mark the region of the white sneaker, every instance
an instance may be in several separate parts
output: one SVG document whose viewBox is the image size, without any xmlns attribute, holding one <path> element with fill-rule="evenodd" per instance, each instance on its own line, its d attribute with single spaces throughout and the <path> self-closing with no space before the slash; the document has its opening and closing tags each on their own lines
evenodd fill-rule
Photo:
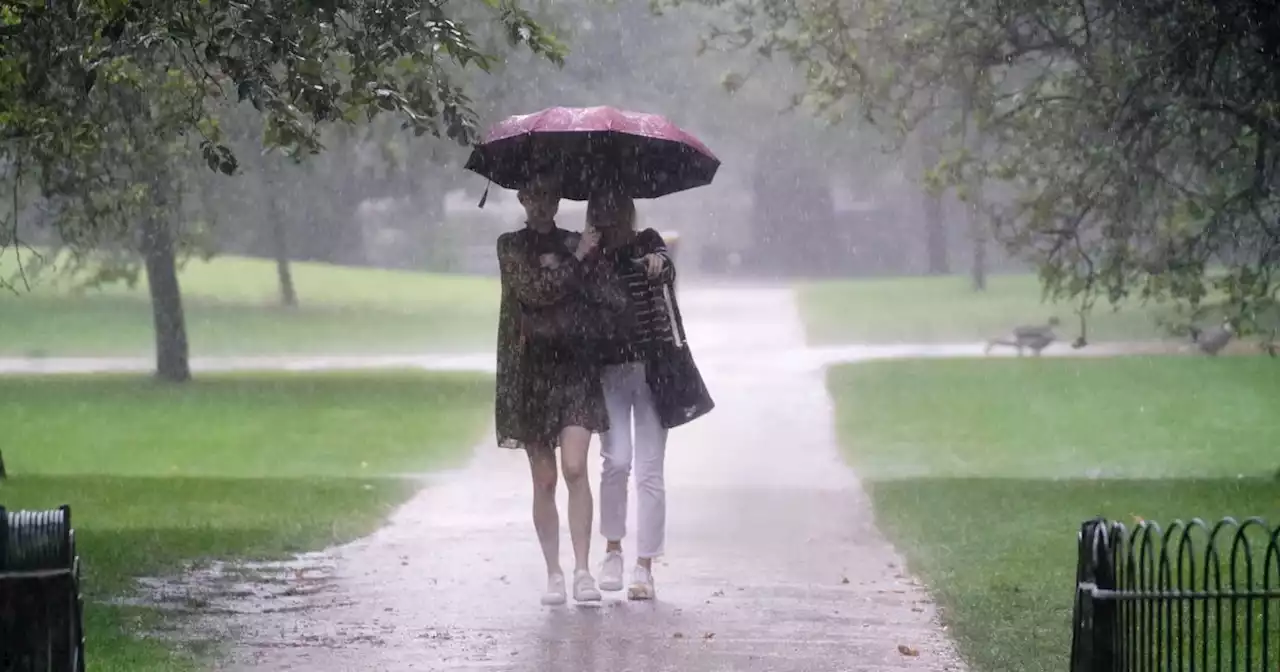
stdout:
<svg viewBox="0 0 1280 672">
<path fill-rule="evenodd" d="M 541 599 L 542 604 L 548 606 L 556 606 L 565 604 L 566 600 L 566 589 L 565 576 L 561 573 L 549 575 L 547 589 Z"/>
<path fill-rule="evenodd" d="M 608 551 L 601 567 L 601 578 L 599 584 L 600 589 L 606 591 L 621 591 L 623 587 L 624 560 L 621 551 Z"/>
<path fill-rule="evenodd" d="M 594 602 L 602 600 L 601 592 L 596 588 L 596 582 L 588 570 L 575 570 L 573 589 L 574 599 L 578 602 Z"/>
<path fill-rule="evenodd" d="M 628 588 L 627 595 L 629 600 L 652 600 L 656 599 L 656 592 L 653 577 L 651 572 L 643 566 L 637 565 L 634 569 L 631 582 Z"/>
</svg>

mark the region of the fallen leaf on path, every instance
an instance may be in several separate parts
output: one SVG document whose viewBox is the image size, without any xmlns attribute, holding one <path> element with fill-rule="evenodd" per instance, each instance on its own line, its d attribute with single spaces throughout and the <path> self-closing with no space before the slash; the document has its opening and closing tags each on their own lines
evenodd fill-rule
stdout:
<svg viewBox="0 0 1280 672">
<path fill-rule="evenodd" d="M 707 640 L 711 640 L 715 637 L 715 633 L 713 632 L 708 632 L 703 634 L 703 639 Z"/>
<path fill-rule="evenodd" d="M 842 577 L 841 582 L 841 584 L 846 584 L 844 585 L 850 584 L 850 581 L 848 577 Z"/>
<path fill-rule="evenodd" d="M 300 581 L 317 581 L 325 579 L 323 575 L 317 576 L 311 576 L 314 574 L 319 574 L 320 572 L 319 568 L 309 567 L 304 567 L 295 570 L 295 580 Z"/>
<path fill-rule="evenodd" d="M 681 632 L 676 632 L 673 634 L 673 638 L 677 639 L 681 639 L 684 638 L 684 634 Z"/>
<path fill-rule="evenodd" d="M 913 657 L 919 656 L 919 651 L 915 649 L 904 644 L 899 644 L 897 648 L 900 654 L 904 656 Z"/>
</svg>

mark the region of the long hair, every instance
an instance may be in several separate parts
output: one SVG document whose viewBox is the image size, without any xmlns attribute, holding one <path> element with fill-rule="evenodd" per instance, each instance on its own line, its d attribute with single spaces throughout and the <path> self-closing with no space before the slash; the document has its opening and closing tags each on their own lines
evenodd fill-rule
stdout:
<svg viewBox="0 0 1280 672">
<path fill-rule="evenodd" d="M 637 224 L 637 213 L 634 200 L 620 191 L 601 191 L 591 195 L 588 202 L 588 214 L 611 219 L 609 225 L 597 227 L 601 234 L 602 247 L 609 248 L 616 247 L 630 240 L 635 235 Z M 588 221 L 592 226 L 596 226 L 596 221 Z"/>
</svg>

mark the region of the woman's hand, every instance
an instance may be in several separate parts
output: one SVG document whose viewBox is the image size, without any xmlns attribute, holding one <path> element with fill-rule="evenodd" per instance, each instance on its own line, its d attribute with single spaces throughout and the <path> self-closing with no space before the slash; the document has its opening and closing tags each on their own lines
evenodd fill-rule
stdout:
<svg viewBox="0 0 1280 672">
<path fill-rule="evenodd" d="M 665 261 L 662 255 L 651 253 L 634 260 L 635 263 L 644 267 L 647 275 L 651 279 L 658 277 L 662 272 Z"/>
<path fill-rule="evenodd" d="M 600 237 L 599 233 L 593 226 L 586 226 L 581 234 L 574 254 L 579 261 L 583 260 L 590 252 L 596 248 L 599 242 Z"/>
</svg>

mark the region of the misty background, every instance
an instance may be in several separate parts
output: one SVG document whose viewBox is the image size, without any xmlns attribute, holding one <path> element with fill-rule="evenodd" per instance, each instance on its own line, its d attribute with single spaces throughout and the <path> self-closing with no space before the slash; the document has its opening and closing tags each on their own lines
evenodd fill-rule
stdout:
<svg viewBox="0 0 1280 672">
<path fill-rule="evenodd" d="M 641 225 L 677 234 L 683 276 L 775 278 L 921 275 L 1024 268 L 993 249 L 984 257 L 975 254 L 972 211 L 949 194 L 933 195 L 924 187 L 924 162 L 910 152 L 890 152 L 874 128 L 857 122 L 828 126 L 793 101 L 805 84 L 791 66 L 746 53 L 729 53 L 705 49 L 705 8 L 677 7 L 656 15 L 646 3 L 571 1 L 531 5 L 534 15 L 569 45 L 569 54 L 562 68 L 523 50 L 506 50 L 481 22 L 470 28 L 506 58 L 492 75 L 470 73 L 467 87 L 483 124 L 551 106 L 607 105 L 662 114 L 706 142 L 723 162 L 713 186 L 640 203 Z M 486 180 L 462 169 L 468 150 L 445 138 L 415 137 L 392 118 L 326 128 L 322 137 L 328 151 L 296 161 L 277 152 L 262 152 L 260 117 L 246 102 L 223 118 L 242 170 L 232 177 L 215 173 L 196 160 L 182 181 L 183 217 L 174 224 L 182 250 L 193 255 L 242 255 L 279 261 L 284 302 L 295 302 L 286 264 L 298 261 L 450 273 L 496 275 L 493 242 L 500 232 L 521 226 L 522 214 L 513 194 L 495 186 L 484 209 L 477 208 Z M 56 245 L 57 232 L 39 225 L 40 203 L 32 199 L 20 219 L 19 238 L 34 247 Z M 584 204 L 565 201 L 559 221 L 564 228 L 581 228 Z"/>
</svg>

